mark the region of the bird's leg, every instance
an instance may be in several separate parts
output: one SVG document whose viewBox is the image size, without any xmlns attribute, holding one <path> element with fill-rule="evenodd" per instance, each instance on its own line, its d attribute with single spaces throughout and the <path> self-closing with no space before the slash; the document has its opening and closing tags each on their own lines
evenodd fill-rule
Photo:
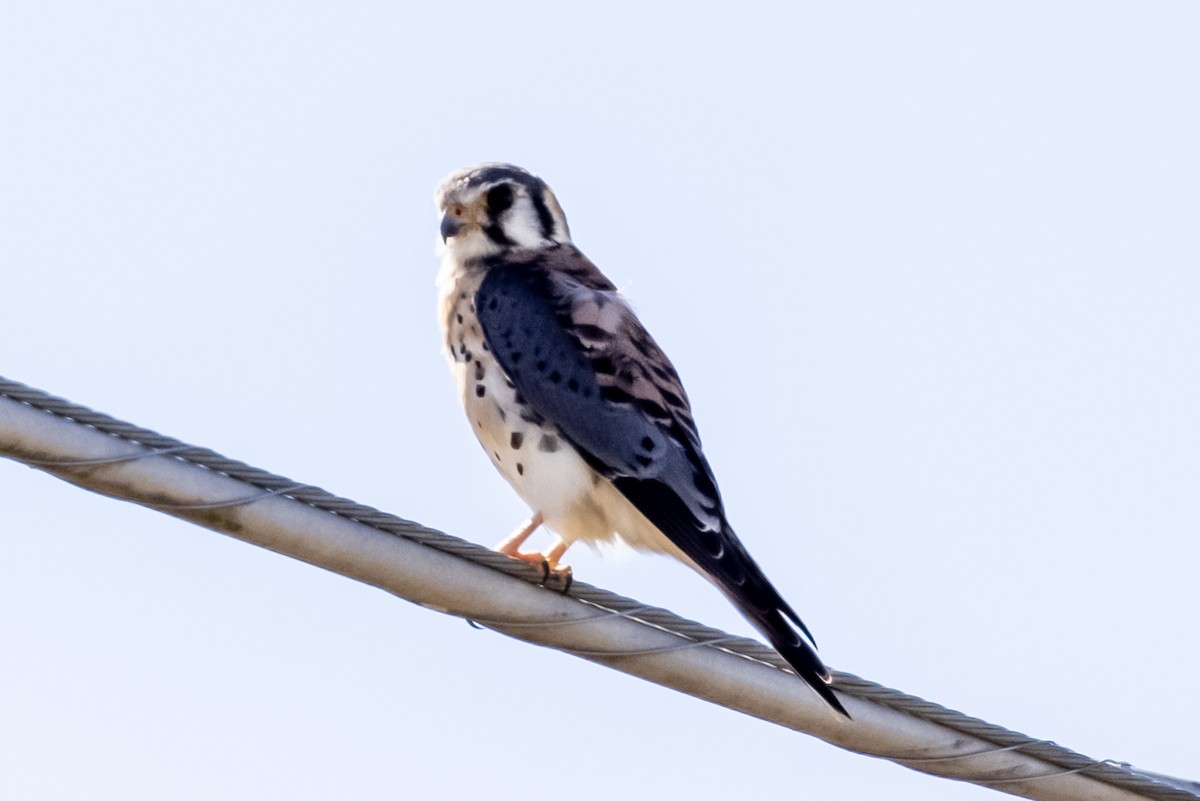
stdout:
<svg viewBox="0 0 1200 801">
<path fill-rule="evenodd" d="M 522 559 L 526 561 L 541 561 L 541 554 L 529 554 L 520 552 L 520 548 L 531 535 L 543 524 L 544 520 L 542 513 L 538 511 L 509 537 L 496 546 L 496 550 L 510 557 Z"/>
<path fill-rule="evenodd" d="M 568 566 L 559 564 L 560 560 L 570 545 L 560 538 L 554 545 L 542 554 L 550 572 L 556 575 L 563 576 L 570 575 L 572 569 Z"/>
</svg>

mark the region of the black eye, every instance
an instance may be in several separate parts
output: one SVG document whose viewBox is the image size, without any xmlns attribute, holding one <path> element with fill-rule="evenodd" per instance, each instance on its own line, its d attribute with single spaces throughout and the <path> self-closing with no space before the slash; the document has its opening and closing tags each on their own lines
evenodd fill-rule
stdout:
<svg viewBox="0 0 1200 801">
<path fill-rule="evenodd" d="M 500 184 L 487 191 L 487 204 L 489 212 L 493 214 L 503 212 L 512 206 L 514 198 L 512 186 L 506 184 Z"/>
</svg>

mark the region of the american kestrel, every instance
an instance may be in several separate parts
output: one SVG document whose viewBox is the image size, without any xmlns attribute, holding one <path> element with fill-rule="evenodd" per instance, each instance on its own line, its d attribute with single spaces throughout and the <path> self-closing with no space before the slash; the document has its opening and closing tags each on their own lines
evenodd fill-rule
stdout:
<svg viewBox="0 0 1200 801">
<path fill-rule="evenodd" d="M 541 179 L 513 165 L 489 163 L 454 172 L 436 190 L 444 255 L 438 277 L 440 322 L 452 371 L 471 426 L 496 467 L 534 512 L 498 550 L 563 574 L 561 558 L 571 543 L 621 540 L 633 548 L 674 555 L 713 582 L 832 709 L 848 714 L 830 689 L 831 676 L 814 651 L 807 628 L 762 572 L 730 527 L 683 388 L 673 366 L 613 284 L 572 243 L 564 213 L 550 188 Z M 542 524 L 559 537 L 543 554 L 520 552 L 521 545 Z"/>
</svg>

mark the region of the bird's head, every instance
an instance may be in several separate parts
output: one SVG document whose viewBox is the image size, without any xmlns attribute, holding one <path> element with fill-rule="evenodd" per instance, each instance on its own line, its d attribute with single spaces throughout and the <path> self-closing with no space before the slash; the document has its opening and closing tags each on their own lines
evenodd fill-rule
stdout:
<svg viewBox="0 0 1200 801">
<path fill-rule="evenodd" d="M 435 202 L 441 217 L 441 237 L 448 251 L 461 259 L 480 258 L 513 249 L 540 249 L 559 243 L 570 243 L 570 236 L 565 216 L 551 189 L 541 179 L 518 167 L 500 163 L 485 163 L 457 171 L 444 180 L 435 192 Z"/>
</svg>

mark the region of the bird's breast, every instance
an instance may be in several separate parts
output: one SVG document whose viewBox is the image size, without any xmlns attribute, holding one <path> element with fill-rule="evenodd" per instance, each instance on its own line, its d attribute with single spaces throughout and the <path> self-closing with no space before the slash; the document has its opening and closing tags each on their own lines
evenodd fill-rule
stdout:
<svg viewBox="0 0 1200 801">
<path fill-rule="evenodd" d="M 546 525 L 566 541 L 611 542 L 618 539 L 637 549 L 664 552 L 687 562 L 687 558 L 609 482 L 593 470 L 552 421 L 544 418 L 525 399 L 491 351 L 475 310 L 475 298 L 484 275 L 445 264 L 438 281 L 441 295 L 440 317 L 447 355 L 461 401 L 475 435 L 499 471 L 532 510 L 542 512 Z"/>
<path fill-rule="evenodd" d="M 475 312 L 475 295 L 481 279 L 464 278 L 442 287 L 442 323 L 447 355 L 461 402 L 476 437 L 497 468 L 531 508 L 542 513 L 549 526 L 565 537 L 592 539 L 611 537 L 611 533 L 592 529 L 605 529 L 604 524 L 578 525 L 579 519 L 590 516 L 585 512 L 600 477 L 585 462 L 552 422 L 545 419 L 526 401 L 492 353 Z"/>
</svg>

